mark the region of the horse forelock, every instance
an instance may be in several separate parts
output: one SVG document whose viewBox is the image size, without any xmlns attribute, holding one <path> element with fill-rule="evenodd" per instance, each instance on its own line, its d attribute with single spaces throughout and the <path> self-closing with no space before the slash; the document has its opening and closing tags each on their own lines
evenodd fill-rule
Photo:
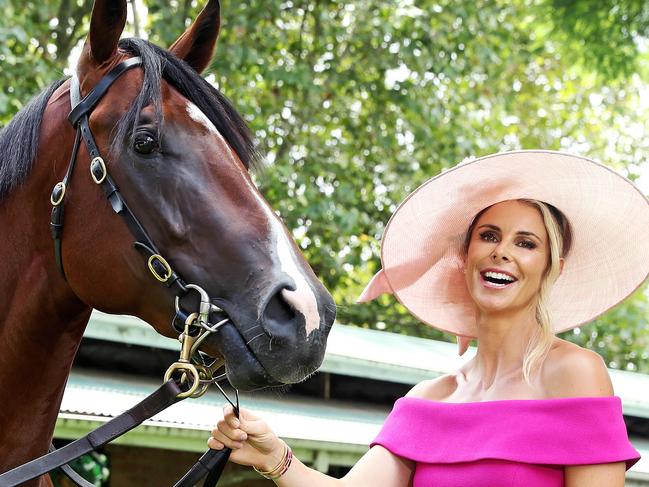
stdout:
<svg viewBox="0 0 649 487">
<path fill-rule="evenodd" d="M 260 159 L 251 132 L 242 118 L 223 94 L 204 79 L 190 66 L 167 51 L 144 40 L 135 38 L 120 39 L 119 48 L 124 52 L 142 58 L 144 75 L 143 86 L 128 110 L 121 118 L 112 137 L 111 152 L 118 154 L 134 134 L 142 108 L 149 104 L 154 106 L 158 127 L 162 126 L 162 98 L 161 83 L 163 79 L 173 86 L 178 92 L 192 103 L 210 120 L 242 162 L 248 168 L 260 168 Z"/>
</svg>

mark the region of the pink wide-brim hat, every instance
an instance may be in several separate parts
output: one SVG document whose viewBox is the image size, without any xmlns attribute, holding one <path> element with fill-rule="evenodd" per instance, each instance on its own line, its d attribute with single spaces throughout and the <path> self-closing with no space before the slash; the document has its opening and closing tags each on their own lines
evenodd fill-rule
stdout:
<svg viewBox="0 0 649 487">
<path fill-rule="evenodd" d="M 462 248 L 466 232 L 475 215 L 483 209 L 499 202 L 523 198 L 540 200 L 555 206 L 568 218 L 572 231 L 572 246 L 565 260 L 563 271 L 552 288 L 549 304 L 554 333 L 558 333 L 588 322 L 615 306 L 636 290 L 649 275 L 649 201 L 634 184 L 608 167 L 587 158 L 554 151 L 524 150 L 490 155 L 459 164 L 424 183 L 406 198 L 388 221 L 381 244 L 381 269 L 368 284 L 358 301 L 368 301 L 390 292 L 419 320 L 441 330 L 457 335 L 458 342 L 466 344 L 477 335 L 475 307 L 468 291 L 463 270 Z"/>
</svg>

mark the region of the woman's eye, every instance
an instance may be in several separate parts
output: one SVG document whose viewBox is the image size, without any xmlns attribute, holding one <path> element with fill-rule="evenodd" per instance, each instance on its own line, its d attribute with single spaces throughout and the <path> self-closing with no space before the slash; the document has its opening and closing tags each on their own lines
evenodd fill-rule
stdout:
<svg viewBox="0 0 649 487">
<path fill-rule="evenodd" d="M 489 241 L 496 241 L 496 237 L 494 233 L 490 231 L 486 231 L 488 232 L 484 232 L 480 233 L 480 237 L 482 240 Z"/>
<path fill-rule="evenodd" d="M 134 147 L 135 151 L 141 154 L 149 154 L 153 152 L 157 147 L 157 141 L 149 134 L 136 134 L 134 142 Z"/>
<path fill-rule="evenodd" d="M 521 246 L 526 247 L 524 248 L 532 249 L 536 248 L 536 244 L 533 242 L 528 240 L 524 240 L 520 242 Z"/>
</svg>

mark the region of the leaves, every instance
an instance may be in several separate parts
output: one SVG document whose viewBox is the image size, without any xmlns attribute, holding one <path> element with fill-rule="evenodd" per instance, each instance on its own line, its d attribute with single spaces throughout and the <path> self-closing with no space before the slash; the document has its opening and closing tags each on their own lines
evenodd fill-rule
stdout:
<svg viewBox="0 0 649 487">
<path fill-rule="evenodd" d="M 0 102 L 0 127 L 4 126 L 18 110 L 24 106 L 31 98 L 54 81 L 63 77 L 72 50 L 88 29 L 81 27 L 88 22 L 92 4 L 91 0 L 30 1 L 0 0 L 0 5 L 3 15 L 0 21 L 0 64 L 2 64 Z"/>
<path fill-rule="evenodd" d="M 254 176 L 262 191 L 287 224 L 312 266 L 340 304 L 338 319 L 343 323 L 447 340 L 451 337 L 419 323 L 389 296 L 361 306 L 354 303 L 366 283 L 379 268 L 379 243 L 386 221 L 406 195 L 429 178 L 467 157 L 520 148 L 562 149 L 599 159 L 632 177 L 641 169 L 649 152 L 646 113 L 646 88 L 637 72 L 643 67 L 642 37 L 647 35 L 647 11 L 639 0 L 597 2 L 554 0 L 407 1 L 353 0 L 293 0 L 266 2 L 246 0 L 222 2 L 222 28 L 214 61 L 206 74 L 247 118 L 267 159 L 267 168 Z M 4 124 L 33 93 L 60 76 L 67 63 L 67 54 L 48 47 L 57 28 L 49 21 L 66 1 L 24 2 L 10 1 L 5 11 L 8 24 L 0 26 L 0 59 L 3 63 L 0 120 Z M 646 322 L 649 312 L 645 294 L 639 292 L 603 318 L 566 335 L 572 341 L 597 349 L 611 366 L 648 372 Z M 143 0 L 149 15 L 140 20 L 150 40 L 169 46 L 201 8 L 203 2 Z M 89 8 L 67 25 L 75 25 L 73 45 L 87 29 Z"/>
<path fill-rule="evenodd" d="M 621 305 L 615 308 L 589 325 L 563 333 L 561 337 L 597 352 L 602 356 L 610 368 L 647 373 L 649 369 L 649 324 L 647 320 L 649 313 L 649 298 L 646 283 Z"/>
</svg>

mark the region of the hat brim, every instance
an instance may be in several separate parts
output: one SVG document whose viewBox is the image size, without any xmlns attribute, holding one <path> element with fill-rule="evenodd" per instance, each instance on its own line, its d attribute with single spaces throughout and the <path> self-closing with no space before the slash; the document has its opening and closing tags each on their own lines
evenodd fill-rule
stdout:
<svg viewBox="0 0 649 487">
<path fill-rule="evenodd" d="M 463 272 L 462 249 L 465 234 L 473 218 L 480 210 L 502 201 L 525 198 L 539 200 L 553 205 L 566 214 L 572 229 L 573 237 L 571 250 L 565 260 L 563 272 L 554 284 L 549 301 L 554 333 L 561 332 L 592 320 L 622 301 L 641 285 L 649 274 L 649 201 L 630 181 L 604 165 L 586 158 L 554 151 L 530 150 L 501 153 L 476 159 L 459 165 L 429 180 L 409 195 L 397 209 L 386 226 L 381 246 L 381 258 L 385 279 L 394 295 L 412 314 L 425 323 L 453 334 L 477 337 L 475 306 L 468 292 Z"/>
</svg>

